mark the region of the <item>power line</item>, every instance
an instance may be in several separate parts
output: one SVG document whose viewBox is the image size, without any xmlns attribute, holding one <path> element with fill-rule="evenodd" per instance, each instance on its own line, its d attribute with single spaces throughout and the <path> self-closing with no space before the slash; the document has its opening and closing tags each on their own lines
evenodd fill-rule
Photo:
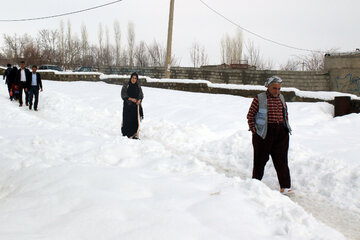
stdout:
<svg viewBox="0 0 360 240">
<path fill-rule="evenodd" d="M 275 44 L 280 46 L 297 50 L 304 51 L 321 53 L 325 53 L 324 51 L 314 50 L 307 49 L 296 47 L 286 44 L 278 42 L 268 38 L 264 37 L 245 28 L 236 23 L 225 16 L 218 11 L 214 9 L 207 4 L 202 0 L 200 0 L 200 2 L 212 11 L 227 21 L 239 28 L 259 38 L 264 40 Z"/>
<path fill-rule="evenodd" d="M 0 19 L 0 22 L 13 22 L 30 21 L 41 20 L 46 19 L 60 17 L 75 14 L 92 10 L 110 5 L 123 1 L 124 0 L 119 0 L 115 1 L 100 5 L 93 7 L 80 10 L 71 12 L 54 15 L 41 17 L 32 18 L 16 19 Z"/>
</svg>

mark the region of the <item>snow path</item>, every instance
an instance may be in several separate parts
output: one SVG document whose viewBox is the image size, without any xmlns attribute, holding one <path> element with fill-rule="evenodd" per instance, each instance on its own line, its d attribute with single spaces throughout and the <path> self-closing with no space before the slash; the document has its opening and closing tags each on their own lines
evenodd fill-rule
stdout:
<svg viewBox="0 0 360 240">
<path fill-rule="evenodd" d="M 0 227 L 0 234 L 8 239 L 37 239 L 59 234 L 56 239 L 75 238 L 67 234 L 73 232 L 77 238 L 97 239 L 105 233 L 104 239 L 142 239 L 147 236 L 164 236 L 163 229 L 174 239 L 238 239 L 248 235 L 252 239 L 344 239 L 335 229 L 351 239 L 357 239 L 358 215 L 360 207 L 358 202 L 360 181 L 356 136 L 351 136 L 352 129 L 360 129 L 359 116 L 355 115 L 332 120 L 330 104 L 289 104 L 293 126 L 297 133 L 293 135 L 289 155 L 294 187 L 298 190 L 294 200 L 306 210 L 332 228 L 327 228 L 304 213 L 303 209 L 278 193 L 277 179 L 272 164 L 267 164 L 266 175 L 262 182 L 251 180 L 252 156 L 251 138 L 247 130 L 246 115 L 251 99 L 231 96 L 199 94 L 144 88 L 145 96 L 144 104 L 145 118 L 142 125 L 141 141 L 132 141 L 120 136 L 121 106 L 120 87 L 101 83 L 62 83 L 45 81 L 45 92 L 40 95 L 39 113 L 31 112 L 1 99 L 2 110 L 7 113 L 1 117 L 0 145 L 8 147 L 1 150 L 0 199 L 0 221 L 6 221 L 6 225 Z M 328 147 L 337 144 L 328 140 L 323 147 L 320 140 L 333 136 L 340 136 L 351 147 L 341 146 L 334 153 Z M 102 229 L 89 231 L 88 225 L 108 221 Z M 335 130 L 351 121 L 352 127 L 341 129 L 341 134 Z M 118 231 L 108 231 L 116 223 L 121 223 Z M 19 224 L 25 227 L 20 234 L 16 231 Z M 40 222 L 31 223 L 33 214 Z M 36 133 L 29 131 L 29 125 L 34 126 Z M 350 228 L 343 229 L 350 219 Z M 258 223 L 259 227 L 251 226 L 252 221 Z M 142 216 L 140 222 L 133 214 Z M 222 209 L 222 211 L 209 211 L 209 209 Z M 305 111 L 311 118 L 303 117 Z M 58 232 L 64 229 L 69 233 Z"/>
<path fill-rule="evenodd" d="M 184 142 L 188 142 L 190 146 L 182 147 L 183 152 L 179 151 L 178 143 L 171 143 L 169 136 L 162 137 L 153 135 L 147 136 L 146 126 L 144 126 L 144 138 L 150 138 L 159 139 L 166 148 L 177 154 L 186 154 L 191 151 L 195 158 L 215 168 L 219 173 L 223 173 L 230 177 L 239 177 L 243 179 L 250 178 L 252 169 L 252 152 L 247 150 L 252 149 L 251 140 L 247 132 L 241 131 L 227 137 L 219 137 L 204 126 L 203 132 L 193 132 L 194 137 L 189 141 L 182 139 Z M 354 184 L 343 190 L 341 194 L 349 195 L 356 208 L 347 208 L 343 202 L 335 202 L 329 197 L 334 189 L 332 185 L 327 185 L 323 192 L 318 192 L 319 185 L 307 188 L 296 186 L 301 183 L 295 180 L 293 184 L 298 191 L 289 198 L 297 203 L 314 216 L 321 221 L 343 233 L 349 239 L 360 240 L 360 219 L 359 198 L 356 197 L 359 188 L 359 181 L 354 183 L 350 180 Z M 332 161 L 322 154 L 316 154 L 307 150 L 298 143 L 295 147 L 291 147 L 290 154 L 299 155 L 305 155 L 307 159 L 316 159 L 323 163 L 329 162 L 328 166 L 324 165 L 321 166 L 325 172 L 325 178 L 330 181 L 337 178 L 339 176 L 329 176 L 333 173 L 339 170 L 334 168 L 338 162 L 337 160 Z M 264 177 L 264 181 L 272 190 L 278 190 L 276 174 L 270 159 L 265 175 L 272 171 L 271 177 Z M 332 120 L 332 106 L 328 104 L 319 103 L 320 109 L 331 112 L 318 121 L 329 120 L 329 114 L 332 121 L 340 121 L 339 118 Z M 346 169 L 348 175 L 357 177 L 354 180 L 359 180 L 359 163 L 355 169 Z M 302 178 L 301 180 L 305 185 L 311 182 L 306 180 L 306 174 L 303 173 L 305 166 L 301 166 L 297 170 Z M 201 131 L 201 127 L 193 130 L 178 126 L 173 126 L 172 135 L 179 129 L 184 128 L 186 132 L 197 131 Z M 355 161 L 357 161 L 357 150 L 358 148 L 354 147 L 349 155 L 353 155 Z M 347 150 L 341 150 L 341 147 L 336 146 L 335 150 L 340 153 Z M 318 171 L 320 164 L 314 164 L 314 170 Z M 359 116 L 356 116 L 357 120 L 357 124 L 360 128 L 359 120 Z M 206 136 L 203 140 L 198 136 Z M 334 140 L 336 144 L 338 140 L 334 136 Z M 308 165 L 309 161 L 305 161 L 304 165 Z M 345 118 L 345 125 L 349 121 Z M 305 111 L 310 110 L 305 106 Z M 332 143 L 326 142 L 327 146 Z M 321 115 L 321 111 L 316 113 Z M 323 178 L 318 181 L 324 181 Z M 164 122 L 159 125 L 163 126 Z M 239 149 L 247 149 L 244 151 Z M 344 196 L 340 195 L 340 199 Z"/>
<path fill-rule="evenodd" d="M 320 194 L 315 192 L 308 192 L 304 191 L 297 191 L 293 194 L 289 196 L 291 200 L 297 203 L 316 218 L 332 228 L 336 229 L 342 233 L 349 239 L 354 240 L 360 240 L 360 214 L 351 210 L 342 208 Z M 214 151 L 214 145 L 221 146 L 221 142 L 229 142 L 229 139 L 221 139 L 214 142 L 203 139 L 203 141 L 199 141 L 196 137 L 189 142 L 189 146 L 182 148 L 184 151 L 179 150 L 178 144 L 170 142 L 167 140 L 169 136 L 162 137 L 157 135 L 148 135 L 145 125 L 144 134 L 145 139 L 149 138 L 160 139 L 161 144 L 165 146 L 165 148 L 177 155 L 185 155 L 189 152 L 192 152 L 194 157 L 199 160 L 204 162 L 213 167 L 220 173 L 224 174 L 229 177 L 239 177 L 243 179 L 250 178 L 251 170 L 251 164 L 252 158 L 247 154 L 242 155 L 244 162 L 249 163 L 244 165 L 235 167 L 232 165 L 225 164 L 218 159 L 224 160 L 228 158 L 233 158 L 232 153 L 236 152 L 236 150 L 230 148 L 227 157 L 225 153 L 221 154 L 218 150 L 227 148 L 221 147 Z M 279 188 L 276 186 L 277 180 L 274 175 L 271 179 L 269 178 L 265 179 L 265 181 L 274 191 Z M 241 143 L 233 144 L 248 149 L 250 147 L 246 142 L 242 142 L 248 137 L 242 136 Z M 267 172 L 273 170 L 273 166 L 270 159 L 267 169 Z M 174 133 L 178 127 L 174 126 L 171 132 Z M 198 132 L 194 135 L 200 135 Z M 164 126 L 164 122 L 160 125 Z M 220 188 L 218 192 L 222 192 Z M 231 138 L 235 138 L 233 135 Z"/>
<path fill-rule="evenodd" d="M 297 203 L 305 209 L 309 213 L 313 214 L 313 216 L 327 225 L 343 233 L 345 237 L 349 239 L 356 240 L 360 240 L 360 214 L 339 207 L 333 204 L 318 194 L 308 193 L 297 193 L 290 197 L 290 199 Z"/>
</svg>

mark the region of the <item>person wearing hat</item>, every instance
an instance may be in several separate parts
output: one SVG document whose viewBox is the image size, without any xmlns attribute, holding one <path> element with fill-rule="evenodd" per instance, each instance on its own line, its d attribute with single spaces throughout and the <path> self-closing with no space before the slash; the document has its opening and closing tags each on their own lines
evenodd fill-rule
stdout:
<svg viewBox="0 0 360 240">
<path fill-rule="evenodd" d="M 264 174 L 265 166 L 271 155 L 280 186 L 280 192 L 284 194 L 292 192 L 290 173 L 288 165 L 288 158 L 289 136 L 291 130 L 288 119 L 288 109 L 284 97 L 280 92 L 282 80 L 279 76 L 272 76 L 266 80 L 265 87 L 267 87 L 267 91 L 259 94 L 254 98 L 247 114 L 249 129 L 252 133 L 253 155 L 253 169 L 252 178 L 261 180 Z"/>
<path fill-rule="evenodd" d="M 22 99 L 22 95 L 23 89 L 25 92 L 25 102 L 27 107 L 29 98 L 27 83 L 31 77 L 31 73 L 30 73 L 29 69 L 25 68 L 25 63 L 26 62 L 22 61 L 20 63 L 20 68 L 17 73 L 16 78 L 16 83 L 18 84 L 19 88 L 19 106 L 22 107 L 23 103 Z"/>
</svg>

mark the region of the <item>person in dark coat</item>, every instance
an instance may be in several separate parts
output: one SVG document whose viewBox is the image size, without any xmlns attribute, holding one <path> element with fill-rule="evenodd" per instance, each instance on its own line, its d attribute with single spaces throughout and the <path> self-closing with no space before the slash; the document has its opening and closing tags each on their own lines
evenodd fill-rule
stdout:
<svg viewBox="0 0 360 240">
<path fill-rule="evenodd" d="M 10 77 L 12 69 L 11 64 L 7 64 L 7 68 L 4 73 L 3 76 L 3 80 L 5 80 L 5 84 L 7 84 L 8 88 L 8 89 L 10 100 L 12 100 L 12 97 L 10 93 L 11 91 L 12 82 L 10 81 Z"/>
<path fill-rule="evenodd" d="M 23 104 L 22 97 L 22 93 L 24 90 L 25 94 L 25 102 L 27 107 L 28 105 L 28 95 L 27 82 L 30 77 L 31 79 L 31 74 L 29 70 L 26 68 L 25 67 L 25 63 L 26 62 L 22 61 L 20 63 L 20 68 L 17 72 L 16 79 L 16 84 L 18 84 L 19 88 L 19 105 L 21 108 Z"/>
<path fill-rule="evenodd" d="M 4 72 L 3 76 L 3 80 L 5 80 L 5 84 L 7 84 L 7 80 L 8 76 L 10 73 L 12 69 L 11 66 L 11 64 L 7 64 L 7 68 Z"/>
<path fill-rule="evenodd" d="M 123 136 L 127 136 L 128 138 L 139 139 L 140 118 L 141 120 L 143 118 L 142 109 L 141 103 L 144 96 L 143 95 L 142 89 L 138 82 L 138 74 L 134 72 L 131 76 L 128 82 L 123 85 L 121 92 L 121 96 L 123 100 L 123 117 L 122 128 L 121 128 Z"/>
<path fill-rule="evenodd" d="M 40 74 L 37 71 L 37 67 L 38 66 L 34 65 L 32 67 L 32 71 L 31 78 L 30 76 L 27 80 L 27 86 L 29 90 L 29 108 L 31 111 L 33 102 L 33 96 L 35 96 L 34 109 L 36 111 L 37 111 L 39 95 L 39 90 L 43 91 L 42 83 Z"/>
<path fill-rule="evenodd" d="M 16 66 L 13 66 L 12 71 L 11 69 L 10 75 L 8 80 L 10 83 L 11 94 L 10 98 L 11 102 L 14 98 L 16 101 L 19 97 L 18 90 L 18 85 L 16 85 L 16 78 L 17 72 L 18 70 Z M 16 92 L 17 90 L 17 94 Z"/>
</svg>

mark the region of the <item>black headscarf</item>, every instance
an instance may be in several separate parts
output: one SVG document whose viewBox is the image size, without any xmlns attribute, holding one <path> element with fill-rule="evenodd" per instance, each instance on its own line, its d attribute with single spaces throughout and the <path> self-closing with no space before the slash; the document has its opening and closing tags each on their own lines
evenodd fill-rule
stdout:
<svg viewBox="0 0 360 240">
<path fill-rule="evenodd" d="M 139 96 L 139 92 L 138 79 L 138 75 L 135 71 L 134 73 L 132 73 L 130 78 L 129 81 L 127 90 L 128 96 L 132 98 L 136 98 L 136 100 Z M 133 76 L 136 76 L 136 80 L 137 79 L 135 84 L 132 83 L 131 80 Z"/>
</svg>

